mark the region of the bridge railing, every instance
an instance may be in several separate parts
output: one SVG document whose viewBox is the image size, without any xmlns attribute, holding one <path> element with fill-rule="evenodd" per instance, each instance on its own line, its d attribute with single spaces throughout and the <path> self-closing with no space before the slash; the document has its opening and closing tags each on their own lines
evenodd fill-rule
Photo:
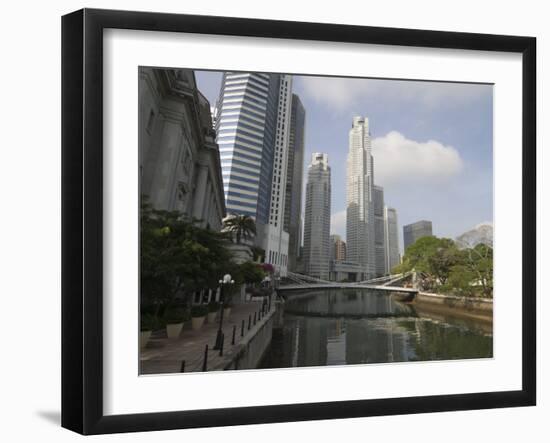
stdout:
<svg viewBox="0 0 550 443">
<path fill-rule="evenodd" d="M 329 281 L 302 274 L 290 272 L 287 271 L 286 280 L 292 282 L 291 284 L 307 286 L 315 285 L 332 286 L 341 286 L 343 282 Z M 350 282 L 346 283 L 347 286 L 366 285 L 375 285 L 380 284 L 388 286 L 409 276 L 412 273 L 408 272 L 408 273 L 395 274 L 357 282 Z M 288 286 L 288 283 L 282 282 L 280 286 Z"/>
<path fill-rule="evenodd" d="M 303 285 L 319 284 L 328 285 L 334 285 L 337 283 L 301 274 L 291 272 L 287 272 L 286 278 L 296 284 Z"/>
</svg>

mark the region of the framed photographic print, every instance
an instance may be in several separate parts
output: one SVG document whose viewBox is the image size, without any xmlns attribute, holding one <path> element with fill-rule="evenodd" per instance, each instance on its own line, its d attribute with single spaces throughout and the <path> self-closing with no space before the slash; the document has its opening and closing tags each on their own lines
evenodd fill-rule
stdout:
<svg viewBox="0 0 550 443">
<path fill-rule="evenodd" d="M 536 250 L 536 95 L 535 38 L 217 17 L 84 9 L 62 17 L 62 167 L 63 175 L 62 426 L 84 434 L 92 434 L 522 406 L 536 404 L 535 270 Z"/>
</svg>

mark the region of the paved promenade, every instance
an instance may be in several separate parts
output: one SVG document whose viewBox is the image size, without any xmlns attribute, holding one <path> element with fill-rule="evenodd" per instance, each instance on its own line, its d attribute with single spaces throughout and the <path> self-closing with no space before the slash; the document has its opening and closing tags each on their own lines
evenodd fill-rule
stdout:
<svg viewBox="0 0 550 443">
<path fill-rule="evenodd" d="M 229 317 L 224 316 L 223 323 L 224 342 L 223 355 L 219 356 L 219 351 L 213 349 L 219 325 L 218 319 L 212 323 L 205 323 L 200 330 L 195 331 L 190 328 L 191 320 L 185 324 L 180 337 L 173 339 L 167 338 L 164 330 L 153 333 L 147 345 L 140 353 L 140 374 L 181 373 L 182 361 L 185 361 L 184 372 L 193 372 L 202 371 L 206 344 L 209 348 L 207 363 L 207 370 L 221 370 L 228 365 L 241 346 L 254 332 L 272 313 L 276 307 L 272 306 L 272 311 L 259 320 L 259 312 L 262 306 L 262 301 L 252 301 L 233 306 Z M 235 337 L 235 345 L 231 344 L 234 325 L 236 330 Z M 241 338 L 241 326 L 244 319 L 244 336 Z M 248 331 L 248 321 L 250 315 L 251 321 L 251 327 Z M 255 312 L 257 321 L 254 326 L 254 316 Z"/>
</svg>

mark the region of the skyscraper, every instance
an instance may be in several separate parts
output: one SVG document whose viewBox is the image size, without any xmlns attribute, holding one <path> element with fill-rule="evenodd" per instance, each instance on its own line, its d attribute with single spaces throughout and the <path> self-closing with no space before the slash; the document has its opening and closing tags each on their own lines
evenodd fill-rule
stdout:
<svg viewBox="0 0 550 443">
<path fill-rule="evenodd" d="M 377 277 L 385 275 L 386 271 L 386 254 L 384 228 L 384 191 L 382 187 L 374 185 L 374 205 L 373 203 L 374 210 L 375 250 L 375 272 Z"/>
<path fill-rule="evenodd" d="M 217 138 L 220 148 L 226 205 L 228 214 L 249 215 L 255 219 L 257 231 L 255 244 L 265 250 L 266 262 L 272 263 L 281 275 L 285 275 L 288 262 L 288 233 L 284 231 L 285 202 L 292 94 L 292 76 L 274 74 L 226 72 L 223 78 L 217 109 L 216 122 Z"/>
<path fill-rule="evenodd" d="M 384 209 L 384 234 L 385 240 L 386 262 L 386 272 L 391 273 L 392 269 L 400 263 L 398 232 L 398 222 L 397 211 L 393 208 L 385 206 Z"/>
<path fill-rule="evenodd" d="M 375 246 L 374 184 L 373 171 L 373 160 L 371 152 L 371 142 L 368 119 L 355 116 L 353 120 L 352 127 L 349 133 L 349 148 L 347 160 L 347 209 L 346 226 L 347 260 L 360 264 L 365 269 L 365 278 L 373 278 L 376 274 Z"/>
<path fill-rule="evenodd" d="M 223 78 L 220 95 L 217 105 L 216 130 L 222 165 L 222 172 L 226 204 L 228 214 L 239 214 L 253 216 L 257 223 L 267 224 L 269 220 L 270 202 L 278 111 L 278 105 L 281 76 L 273 74 L 230 72 L 225 72 Z"/>
<path fill-rule="evenodd" d="M 319 153 L 313 153 L 311 163 L 308 168 L 308 179 L 306 187 L 306 197 L 304 231 L 304 262 L 306 275 L 328 280 L 329 276 L 330 232 L 331 188 L 331 177 L 327 154 Z"/>
<path fill-rule="evenodd" d="M 432 236 L 432 221 L 423 220 L 407 225 L 403 226 L 404 244 L 404 248 L 406 252 L 407 247 L 416 242 L 420 238 L 427 236 Z"/>
<path fill-rule="evenodd" d="M 288 253 L 289 269 L 296 272 L 296 262 L 300 252 L 301 238 L 301 220 L 303 169 L 305 134 L 305 110 L 298 95 L 292 93 L 292 102 L 289 141 L 286 182 L 284 228 L 289 234 L 289 242 Z"/>
<path fill-rule="evenodd" d="M 280 81 L 277 116 L 275 146 L 270 202 L 269 221 L 264 230 L 264 241 L 262 245 L 266 252 L 266 262 L 273 264 L 281 276 L 286 276 L 288 261 L 289 234 L 284 229 L 286 194 L 287 173 L 290 132 L 290 127 L 292 96 L 292 77 L 288 75 L 282 75 Z"/>
<path fill-rule="evenodd" d="M 335 235 L 330 235 L 330 259 L 337 261 L 346 261 L 346 243 L 342 239 L 340 235 L 333 234 Z"/>
</svg>

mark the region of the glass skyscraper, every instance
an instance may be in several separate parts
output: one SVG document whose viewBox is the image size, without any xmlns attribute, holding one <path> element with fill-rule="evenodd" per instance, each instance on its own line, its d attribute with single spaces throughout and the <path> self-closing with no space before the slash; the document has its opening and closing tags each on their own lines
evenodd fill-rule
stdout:
<svg viewBox="0 0 550 443">
<path fill-rule="evenodd" d="M 353 118 L 352 127 L 349 133 L 349 148 L 347 160 L 347 207 L 346 228 L 347 260 L 360 264 L 363 267 L 366 279 L 376 277 L 375 230 L 374 195 L 374 170 L 368 119 L 357 116 Z"/>
<path fill-rule="evenodd" d="M 295 272 L 298 255 L 299 257 L 301 242 L 302 195 L 305 134 L 305 121 L 306 113 L 303 105 L 300 99 L 296 94 L 292 94 L 292 102 L 290 126 L 287 173 L 286 178 L 286 186 L 284 224 L 284 228 L 289 234 L 289 245 L 288 249 L 289 263 L 289 269 Z"/>
<path fill-rule="evenodd" d="M 392 269 L 400 263 L 400 261 L 398 231 L 398 219 L 397 212 L 394 208 L 386 207 L 384 209 L 384 231 L 386 255 L 386 272 L 391 274 Z"/>
<path fill-rule="evenodd" d="M 420 238 L 428 236 L 432 236 L 432 221 L 422 220 L 411 224 L 403 226 L 404 246 L 406 252 L 407 247 L 415 243 Z"/>
<path fill-rule="evenodd" d="M 313 153 L 311 163 L 308 169 L 308 179 L 306 187 L 305 217 L 304 228 L 304 261 L 306 274 L 318 278 L 328 280 L 330 275 L 329 261 L 330 251 L 330 226 L 331 204 L 331 172 L 328 163 L 328 155 L 321 153 Z"/>
<path fill-rule="evenodd" d="M 225 72 L 217 105 L 216 125 L 217 141 L 219 146 L 227 213 L 253 216 L 258 223 L 267 224 L 269 220 L 270 203 L 278 110 L 278 100 L 281 76 L 276 74 Z"/>
<path fill-rule="evenodd" d="M 373 202 L 375 229 L 375 271 L 377 277 L 385 275 L 386 271 L 386 253 L 384 229 L 384 189 L 380 186 L 374 185 L 374 197 Z"/>
</svg>

